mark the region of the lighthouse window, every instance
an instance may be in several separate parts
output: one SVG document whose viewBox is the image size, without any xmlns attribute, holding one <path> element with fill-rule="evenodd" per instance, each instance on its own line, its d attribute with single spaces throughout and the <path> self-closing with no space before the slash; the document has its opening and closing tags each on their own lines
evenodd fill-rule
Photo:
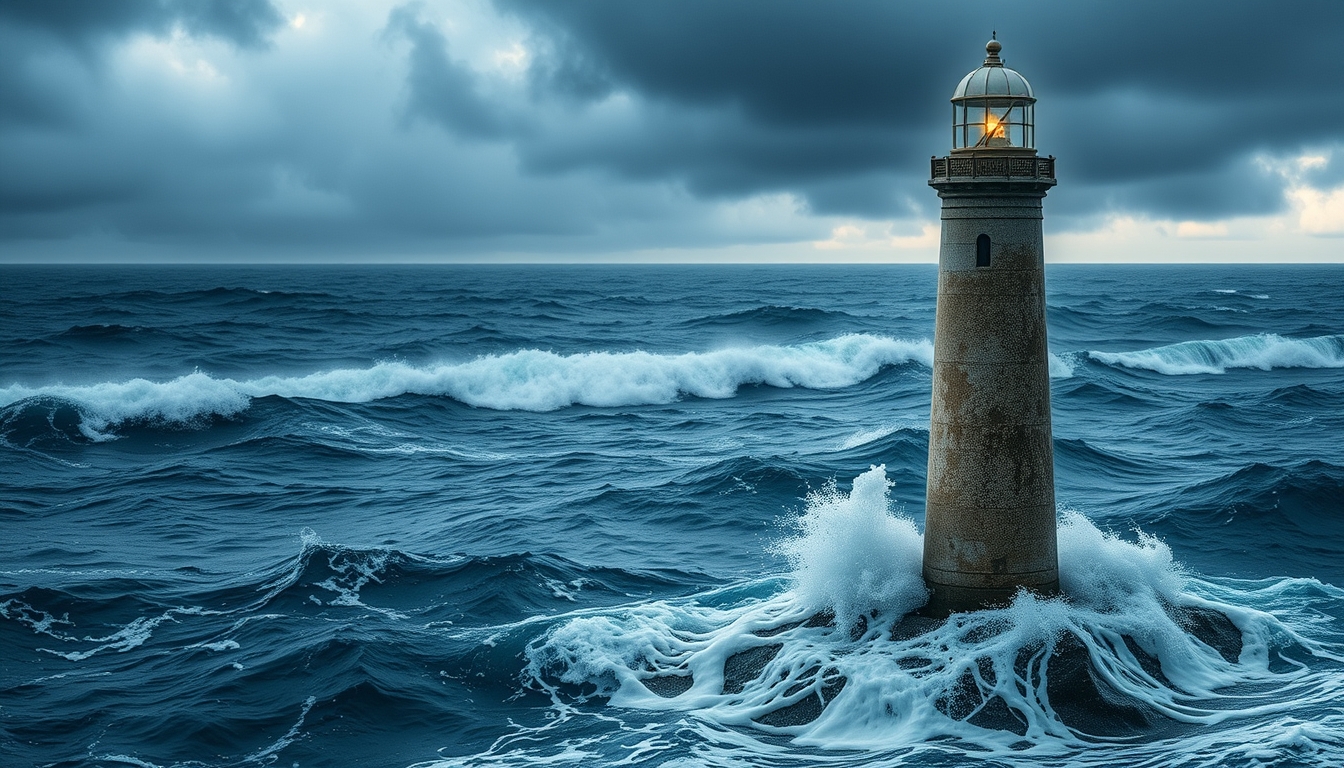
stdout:
<svg viewBox="0 0 1344 768">
<path fill-rule="evenodd" d="M 986 267 L 990 266 L 990 237 L 986 234 L 981 234 L 977 237 L 976 244 L 976 267 Z"/>
</svg>

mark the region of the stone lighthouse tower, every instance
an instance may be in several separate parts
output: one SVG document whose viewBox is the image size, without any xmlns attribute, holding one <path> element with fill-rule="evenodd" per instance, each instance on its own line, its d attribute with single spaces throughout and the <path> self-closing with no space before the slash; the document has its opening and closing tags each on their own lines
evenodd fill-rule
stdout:
<svg viewBox="0 0 1344 768">
<path fill-rule="evenodd" d="M 952 96 L 952 149 L 948 156 L 932 158 L 930 183 L 942 200 L 940 245 L 923 575 L 932 595 L 926 611 L 938 615 L 1007 603 L 1020 587 L 1048 594 L 1059 590 L 1043 266 L 1042 199 L 1055 182 L 1053 157 L 1038 157 L 1034 144 L 1034 93 L 1027 80 L 1000 60 L 1001 43 L 991 39 L 983 66 L 963 77 Z"/>
</svg>

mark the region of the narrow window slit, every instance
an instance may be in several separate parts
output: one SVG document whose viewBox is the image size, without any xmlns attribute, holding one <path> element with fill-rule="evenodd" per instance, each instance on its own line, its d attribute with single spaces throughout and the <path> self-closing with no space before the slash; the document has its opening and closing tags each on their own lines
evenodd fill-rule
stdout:
<svg viewBox="0 0 1344 768">
<path fill-rule="evenodd" d="M 976 244 L 976 267 L 986 267 L 990 266 L 990 237 L 986 234 L 981 234 L 977 237 Z"/>
</svg>

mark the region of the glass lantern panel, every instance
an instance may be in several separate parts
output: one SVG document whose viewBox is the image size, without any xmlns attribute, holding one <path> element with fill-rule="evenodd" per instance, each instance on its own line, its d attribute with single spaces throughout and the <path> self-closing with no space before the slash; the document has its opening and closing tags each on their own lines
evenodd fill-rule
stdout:
<svg viewBox="0 0 1344 768">
<path fill-rule="evenodd" d="M 1023 106 L 1019 103 L 1013 105 L 1008 111 L 1007 124 L 1006 137 L 1011 145 L 1016 147 L 1020 147 L 1024 145 L 1024 138 L 1023 133 L 1024 121 Z"/>
<path fill-rule="evenodd" d="M 988 99 L 963 101 L 953 103 L 953 148 L 1002 147 L 1034 148 L 1034 104 L 1017 99 L 992 98 Z"/>
<path fill-rule="evenodd" d="M 982 121 L 968 123 L 966 127 L 967 133 L 966 147 L 975 147 L 980 145 L 981 141 L 984 137 L 984 125 Z"/>
</svg>

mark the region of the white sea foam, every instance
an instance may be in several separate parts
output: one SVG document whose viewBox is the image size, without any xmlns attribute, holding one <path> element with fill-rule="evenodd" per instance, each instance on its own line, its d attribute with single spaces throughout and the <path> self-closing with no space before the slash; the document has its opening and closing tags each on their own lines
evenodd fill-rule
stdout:
<svg viewBox="0 0 1344 768">
<path fill-rule="evenodd" d="M 1067 353 L 1063 356 L 1058 356 L 1052 352 L 1048 356 L 1049 376 L 1053 379 L 1065 379 L 1070 378 L 1074 375 L 1076 354 L 1071 353 Z"/>
<path fill-rule="evenodd" d="M 327 566 L 333 571 L 333 575 L 314 585 L 336 595 L 326 600 L 326 605 L 356 607 L 382 614 L 394 620 L 404 620 L 406 615 L 393 609 L 367 605 L 361 599 L 360 590 L 371 583 L 382 584 L 382 573 L 392 554 L 386 550 L 363 551 L 334 547 L 327 554 Z M 308 545 L 307 536 L 317 537 L 310 529 L 305 529 L 300 535 Z M 324 602 L 315 595 L 310 595 L 309 599 L 320 605 Z"/>
<path fill-rule="evenodd" d="M 889 423 L 879 427 L 860 429 L 842 440 L 837 444 L 836 449 L 842 451 L 865 445 L 888 436 L 900 430 L 905 426 L 915 426 L 896 423 Z"/>
<path fill-rule="evenodd" d="M 1221 340 L 1196 340 L 1131 352 L 1088 352 L 1089 358 L 1103 364 L 1149 370 L 1168 375 L 1199 374 L 1221 374 L 1230 369 L 1323 368 L 1344 368 L 1344 335 L 1332 335 L 1309 338 L 1288 338 L 1274 334 L 1258 334 Z"/>
<path fill-rule="evenodd" d="M 830 488 L 811 495 L 793 533 L 776 546 L 793 567 L 789 576 L 739 584 L 682 601 L 653 601 L 609 609 L 587 609 L 559 619 L 526 649 L 528 684 L 554 698 L 557 718 L 540 729 L 520 728 L 483 754 L 434 764 L 550 764 L 575 743 L 554 733 L 567 719 L 590 717 L 621 723 L 621 709 L 687 713 L 691 718 L 653 718 L 695 732 L 704 764 L 768 765 L 781 756 L 775 743 L 747 735 L 760 730 L 835 752 L 824 761 L 847 765 L 917 765 L 966 755 L 967 744 L 983 757 L 1009 764 L 1149 764 L 1212 765 L 1249 757 L 1229 727 L 1256 740 L 1255 757 L 1272 760 L 1337 745 L 1344 713 L 1306 724 L 1295 718 L 1303 710 L 1329 711 L 1344 689 L 1340 654 L 1301 633 L 1322 620 L 1300 595 L 1278 595 L 1285 590 L 1325 589 L 1344 607 L 1344 591 L 1308 580 L 1285 580 L 1247 590 L 1195 579 L 1182 571 L 1163 542 L 1141 533 L 1135 543 L 1101 531 L 1079 513 L 1063 516 L 1058 540 L 1064 598 L 1044 599 L 1024 592 L 1008 607 L 957 615 L 908 637 L 889 633 L 897 618 L 923 601 L 919 577 L 921 538 L 910 521 L 892 513 L 884 469 L 878 466 L 857 478 L 849 495 Z M 1185 732 L 1175 739 L 1110 739 L 1105 749 L 1065 722 L 1046 692 L 1049 675 L 1060 674 L 1055 650 L 1067 641 L 1086 652 L 1092 679 L 1103 681 L 1112 695 L 1176 722 L 1211 727 L 1207 734 Z M 1243 652 L 1234 662 L 1189 634 L 1172 614 L 1172 605 L 1213 608 L 1227 615 L 1243 635 Z M 969 686 L 978 697 L 997 698 L 1022 722 L 1025 735 L 978 726 L 947 709 Z M 653 725 L 615 728 L 579 728 L 588 762 L 618 763 Z M 822 697 L 826 707 L 808 724 L 761 724 L 773 712 L 812 697 Z M 754 649 L 763 664 L 745 679 L 726 680 L 725 664 Z M 1334 667 L 1283 664 L 1282 649 L 1293 647 Z M 681 693 L 654 693 L 657 679 L 681 678 Z M 614 709 L 573 708 L 594 695 L 609 697 Z M 1144 667 L 1130 643 L 1161 662 L 1161 674 Z M 838 616 L 831 627 L 805 621 L 824 608 Z M 1261 610 L 1298 606 L 1290 624 Z M 1267 743 L 1255 736 L 1276 733 L 1276 723 L 1292 727 Z"/>
<path fill-rule="evenodd" d="M 0 407 L 30 398 L 51 397 L 73 403 L 81 412 L 85 434 L 94 439 L 105 439 L 107 427 L 133 419 L 185 424 L 209 415 L 231 416 L 245 410 L 253 397 L 276 396 L 356 403 L 411 394 L 448 397 L 473 406 L 503 410 L 549 411 L 573 405 L 616 406 L 669 403 L 685 395 L 709 398 L 731 398 L 741 386 L 760 384 L 784 388 L 836 389 L 851 386 L 872 377 L 884 367 L 910 362 L 932 366 L 932 344 L 927 340 L 904 340 L 868 334 L 850 334 L 827 340 L 793 345 L 767 345 L 678 354 L 594 352 L 566 355 L 536 349 L 486 356 L 465 362 L 418 366 L 390 361 L 360 369 L 339 369 L 295 377 L 269 376 L 241 381 L 195 373 L 159 383 L 143 379 L 87 385 L 56 385 L 36 388 L 15 384 L 0 389 Z"/>
<path fill-rule="evenodd" d="M 317 696 L 308 696 L 302 704 L 296 721 L 287 732 L 273 743 L 246 756 L 242 762 L 251 764 L 266 765 L 275 763 L 277 754 L 295 741 L 303 736 L 303 728 L 306 718 L 317 701 Z"/>
</svg>

